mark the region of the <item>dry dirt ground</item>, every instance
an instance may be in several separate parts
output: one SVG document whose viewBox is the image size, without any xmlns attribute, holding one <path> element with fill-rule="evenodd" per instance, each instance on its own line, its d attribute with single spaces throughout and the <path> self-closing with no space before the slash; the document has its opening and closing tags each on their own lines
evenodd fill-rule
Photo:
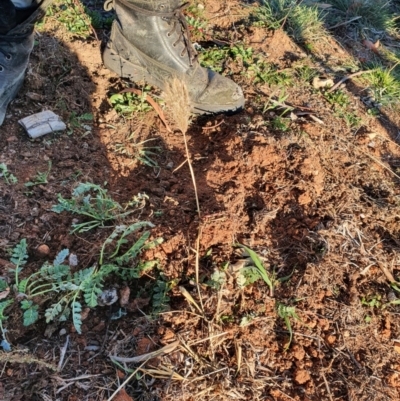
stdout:
<svg viewBox="0 0 400 401">
<path fill-rule="evenodd" d="M 202 215 L 197 214 L 193 187 L 181 132 L 168 132 L 154 109 L 128 117 L 117 113 L 109 104 L 108 98 L 128 85 L 103 67 L 100 50 L 110 33 L 107 27 L 84 39 L 69 33 L 55 11 L 38 26 L 36 41 L 25 83 L 0 130 L 0 160 L 19 181 L 10 186 L 0 177 L 0 274 L 6 276 L 10 250 L 23 238 L 27 238 L 29 257 L 23 275 L 34 271 L 65 247 L 78 256 L 78 269 L 91 266 L 98 261 L 100 247 L 113 228 L 96 229 L 83 234 L 70 234 L 71 225 L 76 216 L 51 212 L 59 193 L 67 199 L 78 182 L 92 182 L 103 186 L 122 204 L 140 193 L 148 196 L 143 207 L 128 219 L 152 221 L 152 238 L 163 237 L 164 243 L 143 255 L 144 259 L 159 259 L 158 269 L 137 281 L 127 283 L 111 278 L 107 284 L 131 294 L 123 318 L 111 321 L 112 306 L 86 310 L 80 335 L 69 321 L 46 325 L 42 312 L 51 300 L 41 299 L 39 323 L 24 328 L 17 301 L 7 309 L 8 320 L 2 323 L 13 352 L 0 352 L 0 400 L 107 400 L 141 362 L 115 365 L 109 355 L 132 357 L 154 351 L 172 343 L 176 348 L 168 354 L 147 360 L 113 400 L 235 400 L 318 401 L 400 400 L 400 335 L 398 295 L 389 285 L 390 278 L 399 276 L 400 178 L 399 118 L 395 111 L 383 108 L 378 115 L 368 114 L 362 99 L 363 85 L 351 79 L 340 89 L 350 98 L 351 115 L 359 120 L 355 127 L 337 114 L 321 92 L 308 83 L 294 80 L 287 88 L 285 102 L 295 110 L 282 126 L 273 123 L 281 112 L 264 108 L 273 97 L 279 97 L 281 87 L 253 82 L 244 63 L 231 59 L 222 70 L 245 88 L 246 108 L 237 115 L 194 117 L 187 134 Z M 281 30 L 272 31 L 244 23 L 254 5 L 233 0 L 222 1 L 206 0 L 204 13 L 209 23 L 205 45 L 241 43 L 264 56 L 281 71 L 294 74 L 299 65 L 307 65 L 323 75 L 329 72 L 336 81 L 347 73 L 346 67 L 360 51 L 330 39 L 318 45 L 318 58 L 297 45 Z M 241 243 L 256 251 L 268 271 L 287 281 L 277 281 L 273 294 L 262 280 L 240 289 L 235 278 L 244 260 L 232 245 Z M 67 130 L 31 141 L 18 123 L 20 118 L 45 109 L 54 110 L 67 124 Z M 159 276 L 171 286 L 168 310 L 151 319 L 151 288 Z M 141 163 L 135 155 L 146 145 L 159 147 L 153 157 L 156 168 Z M 24 186 L 39 172 L 46 172 L 52 162 L 47 184 Z M 226 279 L 220 288 L 207 284 L 215 271 L 223 271 Z M 289 319 L 294 338 L 289 344 L 289 326 L 278 312 L 283 309 L 296 311 Z M 195 284 L 196 243 L 199 238 L 199 293 Z M 195 301 L 188 302 L 183 287 Z"/>
</svg>

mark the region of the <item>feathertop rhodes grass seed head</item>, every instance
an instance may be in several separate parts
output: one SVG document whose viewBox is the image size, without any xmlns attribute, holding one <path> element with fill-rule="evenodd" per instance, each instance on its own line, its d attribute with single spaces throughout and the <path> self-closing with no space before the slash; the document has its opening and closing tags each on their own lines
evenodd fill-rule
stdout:
<svg viewBox="0 0 400 401">
<path fill-rule="evenodd" d="M 189 96 L 186 84 L 183 81 L 176 77 L 175 77 L 167 83 L 163 98 L 165 100 L 168 113 L 170 114 L 170 118 L 174 121 L 177 127 L 182 133 L 186 133 L 188 129 L 190 121 L 191 112 L 191 108 Z"/>
</svg>

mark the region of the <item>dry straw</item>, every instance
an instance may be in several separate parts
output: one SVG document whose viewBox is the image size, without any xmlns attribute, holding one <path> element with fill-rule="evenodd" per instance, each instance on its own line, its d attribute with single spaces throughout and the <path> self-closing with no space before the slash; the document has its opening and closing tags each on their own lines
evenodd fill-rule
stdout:
<svg viewBox="0 0 400 401">
<path fill-rule="evenodd" d="M 191 161 L 186 135 L 189 127 L 191 116 L 191 106 L 188 91 L 185 82 L 174 76 L 167 84 L 165 89 L 164 98 L 167 106 L 167 110 L 170 114 L 170 116 L 174 121 L 178 129 L 182 133 L 184 141 L 187 160 L 191 175 L 194 189 L 197 211 L 199 218 L 201 218 L 201 214 L 195 176 Z M 201 232 L 201 226 L 199 230 L 196 243 L 196 281 L 201 310 L 204 311 L 199 283 L 199 252 Z"/>
</svg>

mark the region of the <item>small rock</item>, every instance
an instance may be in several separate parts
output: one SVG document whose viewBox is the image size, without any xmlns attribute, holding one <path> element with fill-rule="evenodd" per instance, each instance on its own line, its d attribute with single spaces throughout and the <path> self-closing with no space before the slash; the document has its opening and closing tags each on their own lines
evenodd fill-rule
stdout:
<svg viewBox="0 0 400 401">
<path fill-rule="evenodd" d="M 9 142 L 14 142 L 18 140 L 19 139 L 15 136 L 11 136 L 7 138 L 6 141 Z"/>
<path fill-rule="evenodd" d="M 37 248 L 37 252 L 40 257 L 44 257 L 48 256 L 50 252 L 50 248 L 45 244 L 42 244 Z"/>
<path fill-rule="evenodd" d="M 77 255 L 76 255 L 72 253 L 69 256 L 69 265 L 72 267 L 76 267 L 78 264 L 78 259 Z"/>
<path fill-rule="evenodd" d="M 326 88 L 330 88 L 334 86 L 334 83 L 332 79 L 323 77 L 314 77 L 312 84 L 315 89 Z"/>
<path fill-rule="evenodd" d="M 172 162 L 167 163 L 166 168 L 168 169 L 172 169 L 174 165 L 175 164 L 171 161 Z"/>
<path fill-rule="evenodd" d="M 99 295 L 98 299 L 98 303 L 100 306 L 111 305 L 117 301 L 118 297 L 116 288 L 109 288 L 111 289 L 106 289 Z"/>
<path fill-rule="evenodd" d="M 67 333 L 66 329 L 64 328 L 60 330 L 59 335 L 62 336 L 66 335 Z"/>
</svg>

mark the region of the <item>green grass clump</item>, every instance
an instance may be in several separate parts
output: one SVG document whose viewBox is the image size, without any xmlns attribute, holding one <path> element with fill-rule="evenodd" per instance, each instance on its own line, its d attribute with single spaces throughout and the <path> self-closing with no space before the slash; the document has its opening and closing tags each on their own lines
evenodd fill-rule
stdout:
<svg viewBox="0 0 400 401">
<path fill-rule="evenodd" d="M 387 106 L 399 103 L 400 95 L 400 74 L 394 69 L 388 69 L 382 66 L 378 66 L 368 74 L 364 74 L 362 81 L 366 83 L 372 95 L 374 101 L 384 106 Z"/>
<path fill-rule="evenodd" d="M 391 1 L 383 0 L 332 0 L 328 3 L 333 6 L 333 9 L 328 9 L 329 14 L 328 19 L 333 14 L 336 19 L 335 22 L 338 23 L 348 21 L 354 18 L 361 17 L 354 21 L 354 24 L 356 24 L 362 28 L 368 28 L 377 31 L 385 31 L 390 32 L 396 29 L 396 17 L 390 8 L 391 4 Z"/>
<path fill-rule="evenodd" d="M 323 17 L 321 11 L 315 6 L 304 5 L 292 0 L 263 0 L 262 5 L 258 8 L 253 17 L 255 20 L 255 25 L 262 26 L 275 30 L 283 27 L 294 40 L 299 43 L 307 43 L 321 39 L 327 33 L 324 27 Z"/>
<path fill-rule="evenodd" d="M 282 27 L 286 20 L 296 6 L 296 1 L 292 0 L 263 0 L 260 7 L 256 11 L 253 17 L 255 20 L 254 25 L 259 26 L 264 26 L 270 29 L 276 30 Z"/>
</svg>

